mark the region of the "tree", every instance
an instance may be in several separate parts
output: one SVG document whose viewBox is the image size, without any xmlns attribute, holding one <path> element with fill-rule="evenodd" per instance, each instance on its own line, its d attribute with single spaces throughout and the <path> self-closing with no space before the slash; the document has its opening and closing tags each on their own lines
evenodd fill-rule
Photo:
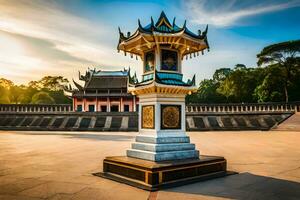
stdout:
<svg viewBox="0 0 300 200">
<path fill-rule="evenodd" d="M 225 78 L 227 79 L 223 80 L 219 87 L 218 87 L 216 91 L 220 94 L 225 96 L 227 100 L 227 102 L 229 102 L 229 98 L 233 96 L 234 96 L 234 82 L 229 78 Z"/>
<path fill-rule="evenodd" d="M 17 104 L 21 103 L 23 98 L 24 98 L 26 90 L 27 89 L 21 86 L 14 85 L 10 87 L 9 98 L 10 98 L 10 102 L 16 104 Z"/>
<path fill-rule="evenodd" d="M 39 92 L 35 94 L 34 94 L 32 98 L 31 103 L 36 104 L 54 104 L 55 102 L 54 100 L 48 93 L 44 92 Z"/>
<path fill-rule="evenodd" d="M 58 91 L 63 90 L 63 86 L 69 83 L 67 79 L 61 76 L 46 76 L 44 77 L 43 77 L 40 81 L 43 87 L 44 88 L 45 88 L 51 91 Z"/>
<path fill-rule="evenodd" d="M 3 87 L 5 86 L 0 85 L 0 104 L 9 104 L 10 102 L 9 96 L 8 93 L 9 93 L 7 88 Z"/>
<path fill-rule="evenodd" d="M 212 79 L 205 79 L 200 82 L 199 87 L 197 93 L 190 95 L 189 94 L 186 98 L 186 102 L 189 103 L 218 103 L 225 102 L 225 97 L 216 92 L 219 83 L 215 81 Z"/>
<path fill-rule="evenodd" d="M 12 102 L 10 102 L 9 93 L 10 89 L 13 85 L 13 82 L 9 80 L 2 78 L 0 78 L 0 103 L 4 104 L 8 104 Z"/>
<path fill-rule="evenodd" d="M 58 90 L 60 91 L 48 91 L 48 94 L 54 99 L 57 104 L 68 104 L 72 103 L 72 100 L 68 97 L 65 95 L 63 90 Z"/>
<path fill-rule="evenodd" d="M 65 78 L 61 76 L 46 76 L 41 79 L 37 81 L 31 81 L 29 84 L 29 88 L 33 89 L 31 90 L 43 91 L 47 93 L 53 98 L 55 102 L 59 104 L 64 103 L 71 103 L 71 100 L 67 97 L 65 95 L 63 89 L 66 84 L 70 82 Z"/>
<path fill-rule="evenodd" d="M 219 82 L 225 80 L 232 71 L 230 68 L 219 68 L 221 69 L 217 69 L 213 75 L 213 79 L 214 81 Z"/>
<path fill-rule="evenodd" d="M 15 84 L 11 81 L 7 79 L 1 78 L 0 79 L 0 85 L 5 88 L 8 89 L 14 85 Z"/>
<path fill-rule="evenodd" d="M 245 70 L 247 68 L 246 65 L 242 64 L 236 64 L 234 70 Z"/>
<path fill-rule="evenodd" d="M 61 76 L 46 76 L 41 79 L 37 81 L 30 81 L 29 83 L 29 87 L 35 88 L 40 90 L 42 89 L 46 89 L 50 91 L 56 91 L 63 90 L 63 87 L 70 82 L 65 78 Z"/>
<path fill-rule="evenodd" d="M 266 68 L 264 73 L 265 75 L 262 82 L 255 88 L 253 96 L 255 97 L 258 102 L 265 102 L 276 101 L 274 102 L 282 101 L 285 99 L 284 95 L 284 91 L 282 87 L 285 81 L 283 76 L 282 75 L 282 68 L 277 64 L 273 65 L 271 65 Z"/>
<path fill-rule="evenodd" d="M 293 41 L 289 41 L 270 45 L 264 48 L 263 49 L 257 56 L 258 60 L 257 64 L 260 66 L 264 65 L 277 64 L 283 69 L 283 71 L 282 75 L 284 78 L 284 82 L 283 86 L 285 97 L 285 101 L 288 102 L 289 100 L 289 93 L 288 88 L 291 82 L 293 71 L 298 67 L 297 60 L 300 58 L 296 56 L 298 56 L 300 52 L 300 40 L 297 40 Z"/>
</svg>

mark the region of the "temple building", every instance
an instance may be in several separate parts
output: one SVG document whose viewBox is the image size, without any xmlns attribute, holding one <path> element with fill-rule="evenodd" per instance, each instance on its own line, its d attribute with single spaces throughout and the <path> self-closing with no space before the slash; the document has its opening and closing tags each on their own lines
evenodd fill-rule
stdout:
<svg viewBox="0 0 300 200">
<path fill-rule="evenodd" d="M 127 85 L 129 77 L 129 70 L 124 69 L 123 71 L 105 71 L 93 69 L 88 69 L 84 75 L 79 74 L 79 80 L 84 82 L 83 86 L 73 80 L 73 82 L 76 88 L 69 87 L 64 90 L 69 93 L 73 100 L 73 111 L 84 112 L 132 112 L 136 111 L 136 105 L 138 102 L 135 96 L 127 92 Z"/>
</svg>

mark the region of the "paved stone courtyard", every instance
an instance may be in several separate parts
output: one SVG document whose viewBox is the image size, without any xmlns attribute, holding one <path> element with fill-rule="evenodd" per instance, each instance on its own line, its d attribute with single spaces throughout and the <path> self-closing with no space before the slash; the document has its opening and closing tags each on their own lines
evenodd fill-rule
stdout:
<svg viewBox="0 0 300 200">
<path fill-rule="evenodd" d="M 300 132 L 286 132 L 278 131 L 262 132 L 258 131 L 244 132 L 197 132 L 189 133 L 192 143 L 195 143 L 201 154 L 210 155 L 218 155 L 226 157 L 229 170 L 239 172 L 239 174 L 217 179 L 151 193 L 129 186 L 93 176 L 90 173 L 102 171 L 102 161 L 105 156 L 124 155 L 137 133 L 93 132 L 4 132 L 0 133 L 0 200 L 5 199 L 86 199 L 90 200 L 97 199 L 173 199 L 294 199 L 300 199 Z"/>
</svg>

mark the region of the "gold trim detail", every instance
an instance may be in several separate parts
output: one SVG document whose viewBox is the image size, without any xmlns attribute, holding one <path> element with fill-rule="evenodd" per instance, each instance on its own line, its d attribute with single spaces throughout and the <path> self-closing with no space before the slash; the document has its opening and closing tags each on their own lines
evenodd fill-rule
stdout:
<svg viewBox="0 0 300 200">
<path fill-rule="evenodd" d="M 142 128 L 150 129 L 154 129 L 154 118 L 155 120 L 154 113 L 154 105 L 145 105 L 147 106 L 142 106 Z"/>
<path fill-rule="evenodd" d="M 158 176 L 159 174 L 159 184 L 163 182 L 163 171 L 159 171 Z"/>
<path fill-rule="evenodd" d="M 145 173 L 145 183 L 149 184 L 148 183 L 148 178 L 149 172 L 147 170 Z"/>
<path fill-rule="evenodd" d="M 165 129 L 180 129 L 181 127 L 181 106 L 175 105 L 162 105 L 161 110 L 162 108 L 162 128 Z"/>
</svg>

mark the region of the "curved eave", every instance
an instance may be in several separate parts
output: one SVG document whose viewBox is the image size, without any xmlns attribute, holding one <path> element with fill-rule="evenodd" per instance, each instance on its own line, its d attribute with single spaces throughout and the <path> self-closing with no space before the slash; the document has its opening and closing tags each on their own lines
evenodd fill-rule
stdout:
<svg viewBox="0 0 300 200">
<path fill-rule="evenodd" d="M 176 31 L 166 32 L 161 31 L 158 29 L 154 28 L 154 30 L 150 30 L 140 27 L 129 37 L 125 37 L 123 33 L 120 33 L 120 36 L 119 45 L 122 43 L 128 43 L 135 39 L 140 35 L 143 34 L 151 36 L 154 35 L 173 36 L 179 36 L 184 34 L 189 38 L 192 40 L 204 40 L 206 39 L 206 35 L 199 35 L 191 34 L 186 28 L 182 28 Z"/>
<path fill-rule="evenodd" d="M 197 91 L 198 88 L 195 86 L 185 86 L 167 85 L 158 83 L 153 81 L 152 83 L 145 85 L 137 87 L 128 87 L 128 92 L 129 92 L 133 95 L 138 95 L 154 93 L 163 94 L 185 94 L 183 95 L 191 94 Z"/>
<path fill-rule="evenodd" d="M 118 45 L 118 49 L 127 53 L 133 54 L 141 56 L 144 50 L 151 49 L 154 45 L 161 44 L 170 44 L 175 46 L 175 49 L 181 48 L 181 52 L 182 56 L 189 54 L 195 53 L 203 50 L 209 48 L 206 36 L 203 40 L 201 36 L 196 38 L 188 34 L 184 30 L 174 33 L 168 33 L 154 32 L 156 31 L 150 33 L 142 32 L 138 29 L 132 36 L 125 40 L 120 42 Z M 188 51 L 185 46 L 190 46 Z M 182 40 L 179 39 L 182 38 Z"/>
<path fill-rule="evenodd" d="M 83 87 L 79 84 L 73 80 L 74 85 L 76 86 L 79 91 L 83 91 Z"/>
</svg>

